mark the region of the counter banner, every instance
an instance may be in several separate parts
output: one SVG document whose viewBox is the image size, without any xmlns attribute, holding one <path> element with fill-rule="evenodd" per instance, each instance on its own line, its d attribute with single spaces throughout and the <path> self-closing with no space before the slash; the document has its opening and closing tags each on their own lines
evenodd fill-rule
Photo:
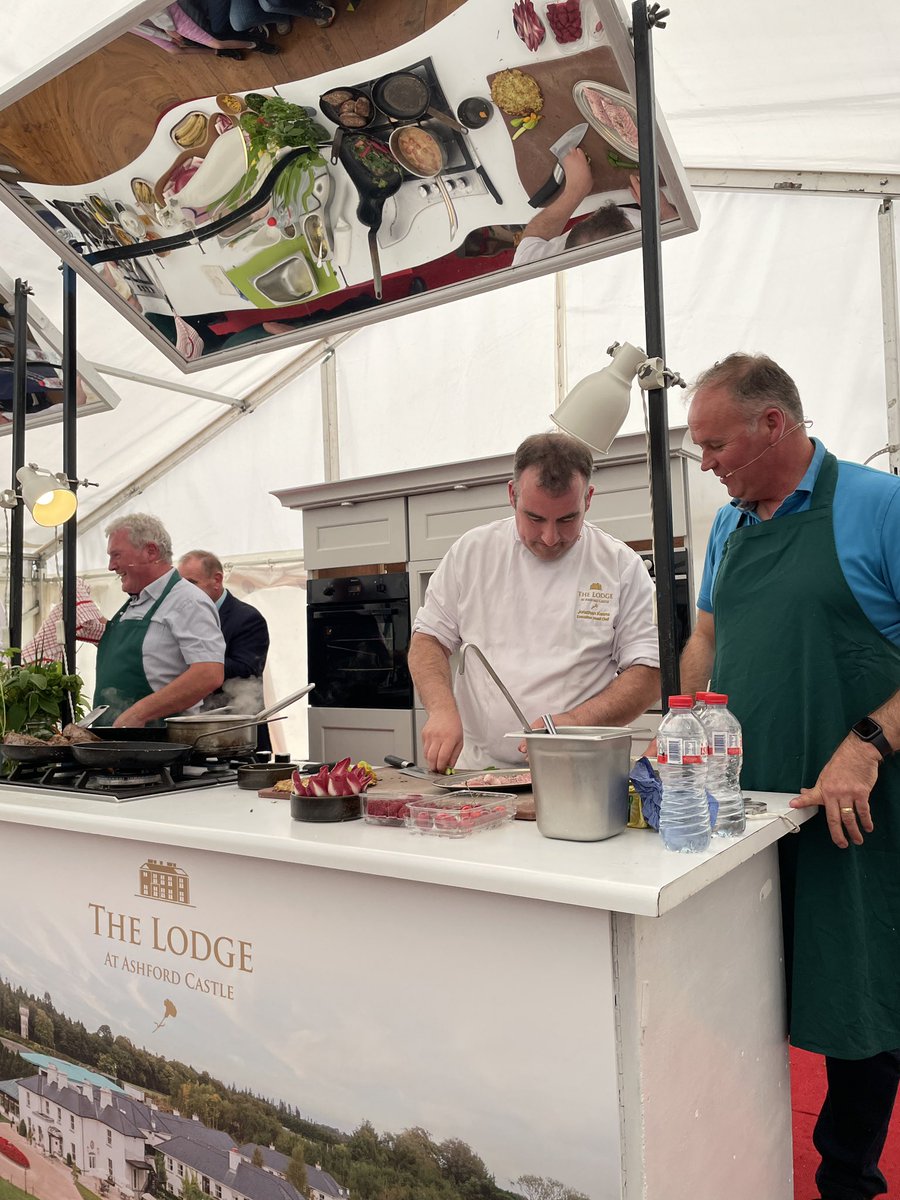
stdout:
<svg viewBox="0 0 900 1200">
<path fill-rule="evenodd" d="M 298 1189 L 317 1199 L 398 1195 L 447 1200 L 530 1198 L 609 1200 L 620 1195 L 619 1068 L 616 1060 L 609 913 L 234 855 L 6 824 L 0 856 L 6 901 L 0 908 L 0 1114 L 3 1134 L 29 1161 L 27 1191 L 43 1200 L 77 1199 L 73 1183 L 101 1197 L 116 1189 L 121 1199 L 215 1196 L 216 1200 L 297 1200 Z M 0 1153 L 0 1176 L 24 1191 L 23 1166 Z M 582 948 L 591 943 L 601 950 L 586 964 Z"/>
</svg>

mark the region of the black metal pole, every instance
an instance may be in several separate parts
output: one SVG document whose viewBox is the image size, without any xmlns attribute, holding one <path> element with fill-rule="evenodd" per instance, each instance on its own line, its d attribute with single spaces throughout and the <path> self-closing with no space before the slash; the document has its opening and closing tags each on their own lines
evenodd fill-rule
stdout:
<svg viewBox="0 0 900 1200">
<path fill-rule="evenodd" d="M 77 492 L 76 418 L 77 406 L 77 370 L 76 357 L 77 339 L 76 316 L 76 272 L 67 264 L 63 264 L 63 470 L 73 490 Z M 76 597 L 77 557 L 76 552 L 77 512 L 63 526 L 62 559 L 63 565 L 62 598 L 65 667 L 68 673 L 76 673 Z"/>
<path fill-rule="evenodd" d="M 26 379 L 27 355 L 27 297 L 30 291 L 25 281 L 16 279 L 14 296 L 14 350 L 12 428 L 12 476 L 11 487 L 15 491 L 19 484 L 17 472 L 25 463 Z M 9 560 L 10 594 L 9 628 L 10 646 L 14 651 L 10 661 L 17 666 L 21 660 L 23 612 L 24 562 L 24 504 L 20 501 L 13 506 L 10 527 L 10 555 Z"/>
<path fill-rule="evenodd" d="M 636 104 L 638 133 L 645 324 L 648 357 L 665 359 L 658 169 L 655 132 L 655 100 L 651 32 L 656 4 L 649 10 L 644 0 L 634 0 L 632 14 L 636 77 Z M 680 688 L 675 603 L 674 535 L 673 530 L 667 408 L 667 391 L 663 388 L 648 392 L 651 505 L 663 711 L 669 695 L 677 694 Z"/>
</svg>

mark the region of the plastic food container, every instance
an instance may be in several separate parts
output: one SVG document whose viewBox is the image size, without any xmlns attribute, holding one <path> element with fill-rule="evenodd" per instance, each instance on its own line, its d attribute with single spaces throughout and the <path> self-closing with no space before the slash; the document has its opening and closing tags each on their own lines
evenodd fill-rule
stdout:
<svg viewBox="0 0 900 1200">
<path fill-rule="evenodd" d="M 516 812 L 516 797 L 509 793 L 470 791 L 463 794 L 449 796 L 423 797 L 417 802 L 409 802 L 406 827 L 414 833 L 459 838 L 475 832 L 495 828 L 512 820 Z"/>
<path fill-rule="evenodd" d="M 420 805 L 429 798 L 420 793 L 405 793 L 385 791 L 378 791 L 371 794 L 367 793 L 363 795 L 363 820 L 370 824 L 397 827 L 403 827 L 409 814 L 409 804 Z"/>
</svg>

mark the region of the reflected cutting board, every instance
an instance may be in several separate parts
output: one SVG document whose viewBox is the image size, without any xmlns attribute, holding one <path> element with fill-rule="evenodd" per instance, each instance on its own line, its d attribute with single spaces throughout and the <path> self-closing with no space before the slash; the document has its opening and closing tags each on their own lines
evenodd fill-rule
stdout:
<svg viewBox="0 0 900 1200">
<path fill-rule="evenodd" d="M 519 176 L 529 198 L 546 182 L 556 161 L 548 148 L 564 133 L 584 120 L 572 98 L 572 89 L 577 82 L 587 79 L 628 91 L 610 47 L 600 46 L 569 57 L 543 63 L 523 63 L 518 67 L 537 82 L 544 99 L 542 118 L 535 128 L 524 133 L 512 143 Z M 595 192 L 628 191 L 630 170 L 610 165 L 606 156 L 613 149 L 597 131 L 590 127 L 580 145 L 590 159 Z M 510 125 L 511 117 L 497 110 L 511 136 L 518 131 Z M 493 74 L 487 77 L 489 85 L 495 79 Z"/>
</svg>

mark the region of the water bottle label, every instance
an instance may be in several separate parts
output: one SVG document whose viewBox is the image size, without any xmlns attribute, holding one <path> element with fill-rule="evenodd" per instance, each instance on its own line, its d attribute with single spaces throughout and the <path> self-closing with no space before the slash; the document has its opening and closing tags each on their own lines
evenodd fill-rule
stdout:
<svg viewBox="0 0 900 1200">
<path fill-rule="evenodd" d="M 667 737 L 658 742 L 657 762 L 662 764 L 681 765 L 702 764 L 706 755 L 706 748 L 699 738 L 689 738 Z"/>
<path fill-rule="evenodd" d="M 742 741 L 741 734 L 727 731 L 720 731 L 713 734 L 712 743 L 707 747 L 709 756 L 741 755 L 742 751 Z"/>
</svg>

